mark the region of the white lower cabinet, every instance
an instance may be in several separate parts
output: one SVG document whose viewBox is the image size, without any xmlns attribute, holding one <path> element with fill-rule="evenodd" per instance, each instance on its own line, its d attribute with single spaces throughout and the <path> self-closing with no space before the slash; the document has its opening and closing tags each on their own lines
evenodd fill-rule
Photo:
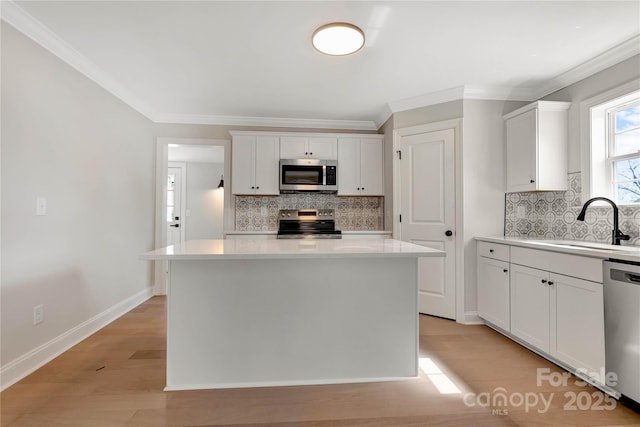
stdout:
<svg viewBox="0 0 640 427">
<path fill-rule="evenodd" d="M 597 381 L 602 378 L 605 362 L 603 284 L 596 277 L 601 277 L 601 259 L 535 250 L 512 246 L 510 252 L 510 262 L 506 262 L 502 245 L 479 241 L 478 246 L 477 280 L 478 286 L 478 313 L 481 318 L 502 329 L 506 335 L 515 338 L 568 368 L 590 375 Z M 502 259 L 491 259 L 494 255 Z M 552 271 L 561 270 L 563 274 Z"/>
<path fill-rule="evenodd" d="M 582 370 L 586 373 L 598 373 L 605 366 L 603 288 L 603 284 L 518 265 L 511 265 L 511 333 L 529 344 L 574 368 Z"/>
<path fill-rule="evenodd" d="M 550 288 L 548 284 L 548 273 L 537 269 L 511 264 L 511 333 L 522 340 L 544 352 L 549 353 L 550 325 Z"/>
<path fill-rule="evenodd" d="M 504 261 L 489 258 L 480 256 L 478 259 L 477 269 L 478 285 L 478 315 L 485 320 L 502 329 L 508 332 L 510 329 L 510 300 L 509 277 L 509 263 Z"/>
<path fill-rule="evenodd" d="M 604 319 L 603 284 L 551 273 L 549 277 L 552 284 L 551 301 L 550 307 L 551 319 L 550 353 L 559 360 L 578 369 L 582 368 L 587 373 L 598 373 L 605 366 Z"/>
</svg>

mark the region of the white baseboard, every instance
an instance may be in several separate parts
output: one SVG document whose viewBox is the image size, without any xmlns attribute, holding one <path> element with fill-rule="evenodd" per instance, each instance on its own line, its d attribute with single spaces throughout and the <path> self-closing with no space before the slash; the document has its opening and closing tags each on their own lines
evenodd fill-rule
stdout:
<svg viewBox="0 0 640 427">
<path fill-rule="evenodd" d="M 56 337 L 55 338 L 0 367 L 0 391 L 7 388 L 44 365 L 70 348 L 150 298 L 152 294 L 152 288 L 147 288 L 111 307 L 99 314 Z"/>
<path fill-rule="evenodd" d="M 462 319 L 458 319 L 457 322 L 462 324 L 469 325 L 478 325 L 485 324 L 485 323 L 478 315 L 477 311 L 472 311 L 474 312 L 465 312 L 462 317 Z"/>
</svg>

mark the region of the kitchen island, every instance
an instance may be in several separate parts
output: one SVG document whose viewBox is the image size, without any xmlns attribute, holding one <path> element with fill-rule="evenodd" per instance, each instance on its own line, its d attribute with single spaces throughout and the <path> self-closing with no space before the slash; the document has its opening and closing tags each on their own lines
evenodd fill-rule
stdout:
<svg viewBox="0 0 640 427">
<path fill-rule="evenodd" d="M 417 261 L 419 257 L 442 257 L 444 252 L 396 240 L 293 239 L 289 240 L 213 240 L 191 241 L 145 253 L 140 258 L 147 260 L 169 260 L 167 331 L 167 367 L 166 390 L 177 390 L 379 381 L 418 376 L 418 318 Z"/>
</svg>

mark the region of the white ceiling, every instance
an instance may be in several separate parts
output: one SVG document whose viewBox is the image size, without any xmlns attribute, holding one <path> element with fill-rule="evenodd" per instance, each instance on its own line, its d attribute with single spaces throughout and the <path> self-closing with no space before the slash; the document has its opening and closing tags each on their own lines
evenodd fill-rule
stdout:
<svg viewBox="0 0 640 427">
<path fill-rule="evenodd" d="M 2 18 L 45 46 L 154 121 L 163 122 L 264 125 L 300 127 L 376 129 L 392 112 L 460 97 L 473 98 L 533 100 L 640 52 L 640 1 L 469 1 L 200 1 L 50 1 L 3 1 Z M 333 58 L 316 52 L 311 45 L 311 34 L 318 26 L 335 21 L 346 21 L 361 27 L 366 35 L 366 46 L 356 55 Z"/>
</svg>

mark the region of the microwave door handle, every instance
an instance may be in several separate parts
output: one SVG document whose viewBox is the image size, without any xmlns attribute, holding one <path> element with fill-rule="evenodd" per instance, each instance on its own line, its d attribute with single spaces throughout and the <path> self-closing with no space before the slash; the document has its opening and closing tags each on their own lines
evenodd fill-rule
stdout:
<svg viewBox="0 0 640 427">
<path fill-rule="evenodd" d="M 326 164 L 323 164 L 322 167 L 322 185 L 325 186 L 326 186 L 326 173 L 327 175 L 326 168 L 327 168 Z"/>
</svg>

